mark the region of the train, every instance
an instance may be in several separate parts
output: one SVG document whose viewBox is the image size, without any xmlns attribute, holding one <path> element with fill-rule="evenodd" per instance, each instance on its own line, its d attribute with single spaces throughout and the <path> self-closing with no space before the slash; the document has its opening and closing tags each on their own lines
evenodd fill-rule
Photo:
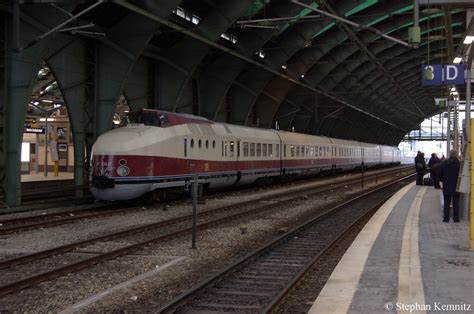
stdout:
<svg viewBox="0 0 474 314">
<path fill-rule="evenodd" d="M 187 191 L 197 175 L 199 184 L 207 189 L 211 189 L 255 183 L 260 180 L 271 180 L 277 178 L 288 178 L 365 167 L 385 165 L 395 165 L 400 163 L 400 150 L 396 147 L 277 130 L 256 128 L 215 122 L 200 116 L 149 109 L 140 109 L 129 113 L 120 126 L 99 136 L 92 148 L 90 183 L 90 189 L 95 199 L 109 201 L 130 200 L 147 195 L 162 198 L 171 191 Z"/>
</svg>

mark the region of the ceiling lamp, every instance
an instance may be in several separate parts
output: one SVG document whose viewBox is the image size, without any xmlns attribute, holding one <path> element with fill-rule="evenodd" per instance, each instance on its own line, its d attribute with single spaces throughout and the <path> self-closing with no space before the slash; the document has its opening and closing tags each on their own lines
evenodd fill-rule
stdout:
<svg viewBox="0 0 474 314">
<path fill-rule="evenodd" d="M 455 57 L 453 61 L 453 63 L 458 64 L 462 61 L 462 58 L 460 57 Z"/>
<path fill-rule="evenodd" d="M 421 11 L 421 12 L 426 15 L 430 15 L 438 13 L 439 13 L 442 11 L 438 8 L 426 8 Z"/>
<path fill-rule="evenodd" d="M 428 38 L 433 41 L 444 40 L 445 38 L 445 36 L 439 35 L 430 35 Z"/>
<path fill-rule="evenodd" d="M 468 45 L 473 43 L 474 41 L 474 36 L 469 36 L 467 35 L 464 40 L 463 43 Z"/>
</svg>

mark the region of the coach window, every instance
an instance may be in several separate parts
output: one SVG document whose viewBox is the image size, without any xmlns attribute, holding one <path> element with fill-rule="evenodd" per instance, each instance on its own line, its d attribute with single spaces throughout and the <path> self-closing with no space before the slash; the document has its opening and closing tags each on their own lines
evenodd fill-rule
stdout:
<svg viewBox="0 0 474 314">
<path fill-rule="evenodd" d="M 248 157 L 249 153 L 249 144 L 248 142 L 244 142 L 243 145 L 243 155 L 244 157 Z"/>
<path fill-rule="evenodd" d="M 256 150 L 256 155 L 257 157 L 261 157 L 261 143 L 257 143 Z"/>
<path fill-rule="evenodd" d="M 268 153 L 269 157 L 273 157 L 273 144 L 269 144 L 268 147 Z"/>
<path fill-rule="evenodd" d="M 210 148 L 209 147 L 209 142 L 207 139 L 205 143 L 206 149 Z"/>
<path fill-rule="evenodd" d="M 185 137 L 184 142 L 184 157 L 187 157 L 187 140 Z"/>
<path fill-rule="evenodd" d="M 230 150 L 229 155 L 230 157 L 234 157 L 234 141 L 230 141 L 230 148 L 229 146 Z"/>
<path fill-rule="evenodd" d="M 255 143 L 250 143 L 250 156 L 253 157 L 255 156 Z"/>
<path fill-rule="evenodd" d="M 276 144 L 276 157 L 280 157 L 280 144 Z"/>
<path fill-rule="evenodd" d="M 290 145 L 290 157 L 294 157 L 295 155 L 295 147 L 292 145 Z"/>
<path fill-rule="evenodd" d="M 213 140 L 212 144 L 212 148 L 215 149 L 216 143 L 215 145 L 215 140 Z"/>
<path fill-rule="evenodd" d="M 194 139 L 191 139 L 190 146 L 192 148 L 194 148 Z"/>
<path fill-rule="evenodd" d="M 262 155 L 263 157 L 267 157 L 267 144 L 262 144 Z"/>
<path fill-rule="evenodd" d="M 310 149 L 310 156 L 313 157 L 314 157 L 314 147 L 311 146 Z"/>
<path fill-rule="evenodd" d="M 227 148 L 228 146 L 227 141 L 224 141 L 224 157 L 227 157 Z"/>
<path fill-rule="evenodd" d="M 202 144 L 201 138 L 200 140 L 199 138 L 198 144 L 198 148 L 201 148 Z"/>
<path fill-rule="evenodd" d="M 221 144 L 221 154 L 223 158 L 224 156 L 224 141 L 222 141 Z"/>
</svg>

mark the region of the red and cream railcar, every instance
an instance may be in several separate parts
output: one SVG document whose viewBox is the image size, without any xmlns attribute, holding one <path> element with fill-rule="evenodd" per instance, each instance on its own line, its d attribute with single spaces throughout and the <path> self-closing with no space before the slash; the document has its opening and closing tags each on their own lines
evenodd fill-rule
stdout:
<svg viewBox="0 0 474 314">
<path fill-rule="evenodd" d="M 313 174 L 328 170 L 360 167 L 362 163 L 366 165 L 392 164 L 399 163 L 400 156 L 397 148 L 295 133 L 238 126 L 213 122 L 199 117 L 156 110 L 141 110 L 130 113 L 127 125 L 108 132 L 99 137 L 93 147 L 91 183 L 91 191 L 98 200 L 122 200 L 136 198 L 148 192 L 170 189 L 185 188 L 190 184 L 194 173 L 198 173 L 201 182 L 210 188 L 252 183 L 259 179 L 273 176 Z"/>
</svg>

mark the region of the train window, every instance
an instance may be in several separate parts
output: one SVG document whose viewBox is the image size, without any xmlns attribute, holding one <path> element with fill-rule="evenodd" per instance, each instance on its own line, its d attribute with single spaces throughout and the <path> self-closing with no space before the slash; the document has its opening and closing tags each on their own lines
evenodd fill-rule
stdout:
<svg viewBox="0 0 474 314">
<path fill-rule="evenodd" d="M 280 157 L 280 144 L 276 144 L 276 157 Z"/>
<path fill-rule="evenodd" d="M 224 157 L 227 157 L 227 141 L 224 141 Z"/>
<path fill-rule="evenodd" d="M 267 157 L 267 144 L 262 144 L 262 155 L 263 157 Z"/>
<path fill-rule="evenodd" d="M 292 145 L 290 145 L 290 155 L 291 157 L 295 157 L 295 147 Z"/>
<path fill-rule="evenodd" d="M 261 147 L 261 143 L 257 143 L 256 148 L 256 155 L 257 157 L 261 157 L 261 152 L 262 154 L 261 149 L 262 151 Z"/>
<path fill-rule="evenodd" d="M 248 142 L 244 142 L 243 145 L 243 155 L 244 157 L 248 157 L 249 155 L 249 144 Z"/>
<path fill-rule="evenodd" d="M 268 144 L 268 155 L 269 157 L 273 157 L 273 144 Z"/>
<path fill-rule="evenodd" d="M 215 149 L 216 144 L 214 139 L 212 143 L 212 148 Z"/>
<path fill-rule="evenodd" d="M 313 157 L 314 157 L 314 147 L 311 146 L 310 149 L 310 156 Z"/>
<path fill-rule="evenodd" d="M 127 118 L 129 123 L 142 124 L 149 126 L 157 126 L 157 127 L 161 126 L 160 117 L 154 112 L 149 112 L 143 110 L 139 110 L 137 111 L 133 111 L 128 114 Z M 167 118 L 166 121 L 167 123 Z"/>
<path fill-rule="evenodd" d="M 210 148 L 209 147 L 209 142 L 207 139 L 205 143 L 206 149 Z"/>
<path fill-rule="evenodd" d="M 184 142 L 184 157 L 187 157 L 187 140 L 185 137 Z"/>
<path fill-rule="evenodd" d="M 284 158 L 286 158 L 287 151 L 286 150 L 286 144 L 284 144 L 283 155 L 284 153 Z"/>
<path fill-rule="evenodd" d="M 201 138 L 200 140 L 199 138 L 198 144 L 198 148 L 201 148 L 202 144 Z"/>
<path fill-rule="evenodd" d="M 240 154 L 241 148 L 241 142 L 239 141 L 237 141 L 237 157 L 240 157 L 241 152 Z"/>
<path fill-rule="evenodd" d="M 193 148 L 194 148 L 194 139 L 191 139 L 190 143 L 190 147 Z"/>
<path fill-rule="evenodd" d="M 250 156 L 253 157 L 255 156 L 255 143 L 250 143 Z"/>
<path fill-rule="evenodd" d="M 230 157 L 234 157 L 234 141 L 230 141 L 230 146 L 229 144 L 230 148 L 229 146 L 230 150 L 229 155 Z"/>
<path fill-rule="evenodd" d="M 296 157 L 299 157 L 300 155 L 300 146 L 296 146 Z"/>
<path fill-rule="evenodd" d="M 160 124 L 162 127 L 166 127 L 168 124 L 168 119 L 167 115 L 163 114 L 159 114 L 159 120 Z"/>
<path fill-rule="evenodd" d="M 308 157 L 311 156 L 310 153 L 310 147 L 306 146 L 305 148 L 306 152 L 306 156 Z"/>
<path fill-rule="evenodd" d="M 221 145 L 221 154 L 223 158 L 224 156 L 224 143 L 222 140 Z"/>
</svg>

